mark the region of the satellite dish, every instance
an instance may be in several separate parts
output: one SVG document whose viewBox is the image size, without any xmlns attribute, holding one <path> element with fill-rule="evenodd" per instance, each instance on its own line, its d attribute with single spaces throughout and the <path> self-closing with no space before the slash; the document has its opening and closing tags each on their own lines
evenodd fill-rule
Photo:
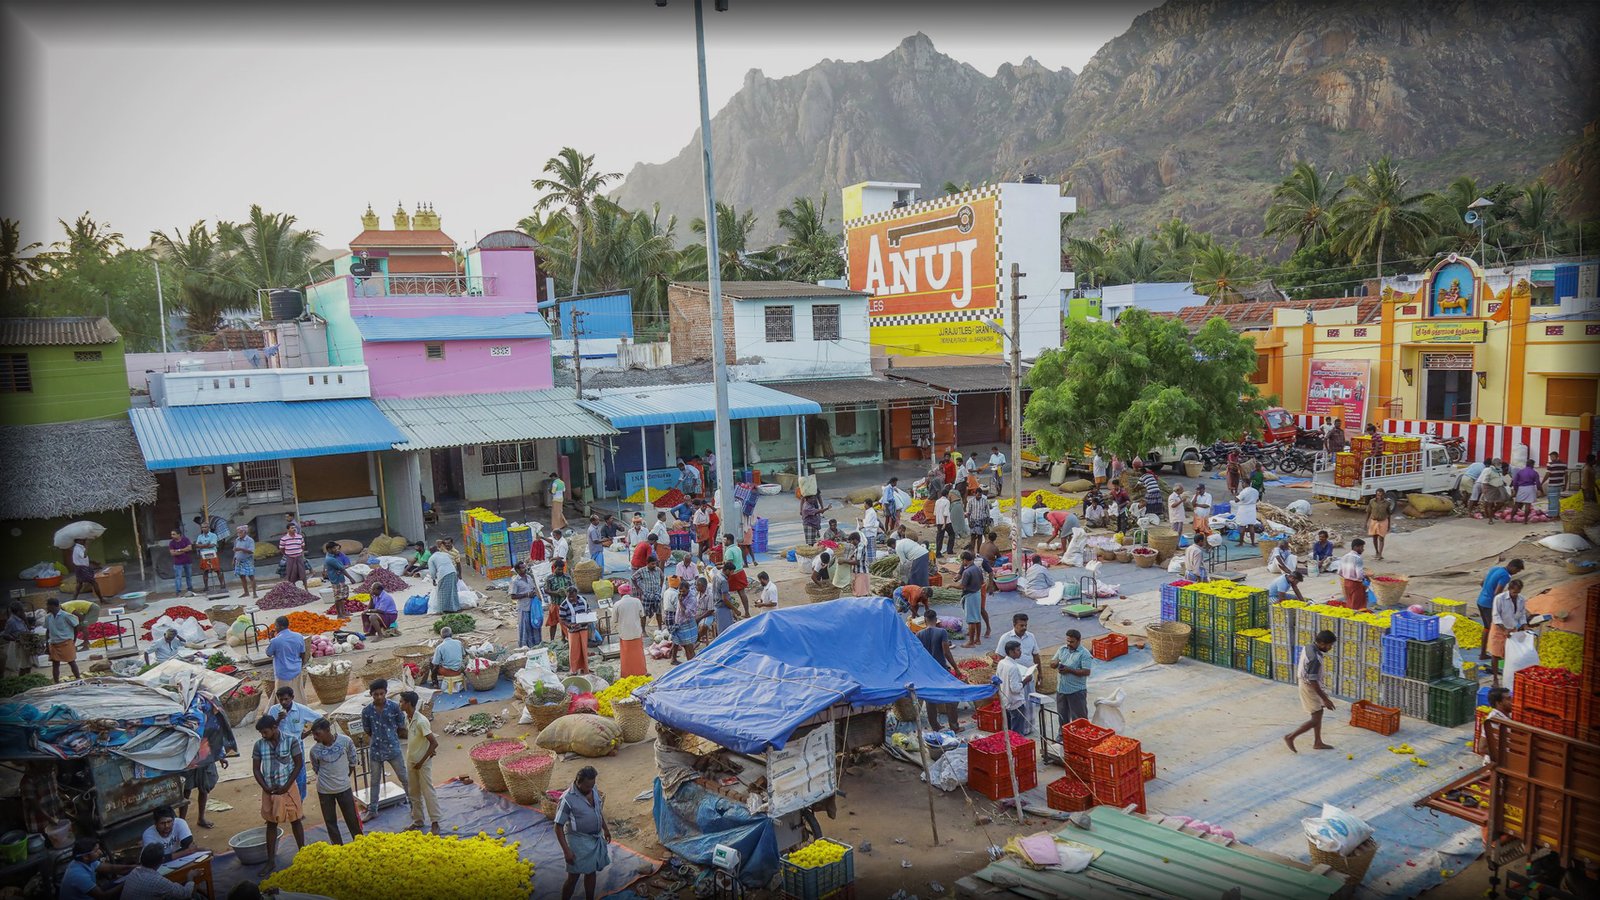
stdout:
<svg viewBox="0 0 1600 900">
<path fill-rule="evenodd" d="M 1479 221 L 1480 217 L 1476 210 L 1469 209 L 1464 215 L 1463 218 L 1466 224 L 1471 225 L 1476 225 Z"/>
</svg>

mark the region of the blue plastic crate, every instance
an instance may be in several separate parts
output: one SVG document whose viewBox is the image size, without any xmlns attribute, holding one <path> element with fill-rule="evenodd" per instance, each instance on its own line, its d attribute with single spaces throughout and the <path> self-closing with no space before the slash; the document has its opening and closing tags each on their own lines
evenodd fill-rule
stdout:
<svg viewBox="0 0 1600 900">
<path fill-rule="evenodd" d="M 1177 601 L 1179 588 L 1176 584 L 1170 583 L 1160 585 L 1159 592 L 1159 597 L 1163 604 L 1171 603 L 1175 608 Z"/>
<path fill-rule="evenodd" d="M 1382 674 L 1406 677 L 1407 649 L 1408 638 L 1395 635 L 1384 635 L 1381 641 L 1381 658 L 1380 669 Z"/>
<path fill-rule="evenodd" d="M 1439 621 L 1437 616 L 1413 613 L 1408 610 L 1400 610 L 1393 615 L 1390 622 L 1390 635 L 1423 641 L 1430 641 L 1439 637 Z"/>
<path fill-rule="evenodd" d="M 1167 622 L 1176 621 L 1178 611 L 1176 598 L 1169 600 L 1165 598 L 1160 600 L 1160 619 Z"/>
</svg>

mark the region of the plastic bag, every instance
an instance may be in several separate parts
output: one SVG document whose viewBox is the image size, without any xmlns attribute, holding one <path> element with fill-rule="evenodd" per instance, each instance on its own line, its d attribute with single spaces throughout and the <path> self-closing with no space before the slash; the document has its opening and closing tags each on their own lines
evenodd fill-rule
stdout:
<svg viewBox="0 0 1600 900">
<path fill-rule="evenodd" d="M 1119 687 L 1110 697 L 1097 698 L 1094 703 L 1094 708 L 1091 721 L 1095 726 L 1111 729 L 1120 733 L 1125 728 L 1126 720 L 1120 708 L 1125 700 L 1125 691 Z"/>
<path fill-rule="evenodd" d="M 1582 552 L 1591 549 L 1591 544 L 1580 535 L 1568 533 L 1550 535 L 1536 542 L 1541 546 L 1557 552 L 1574 553 Z"/>
<path fill-rule="evenodd" d="M 1536 644 L 1536 634 L 1528 631 L 1520 631 L 1508 635 L 1505 644 L 1503 683 L 1512 684 L 1518 671 L 1525 668 L 1540 665 Z"/>
<path fill-rule="evenodd" d="M 593 693 L 585 692 L 573 696 L 570 701 L 568 710 L 569 714 L 576 713 L 598 713 L 598 702 Z"/>
<path fill-rule="evenodd" d="M 464 610 L 477 608 L 479 604 L 479 595 L 475 592 L 463 586 L 458 588 L 458 601 L 460 609 Z"/>
<path fill-rule="evenodd" d="M 96 540 L 105 533 L 106 527 L 91 521 L 77 521 L 62 527 L 55 532 L 52 543 L 57 549 L 70 549 L 75 541 L 79 539 Z"/>
<path fill-rule="evenodd" d="M 930 763 L 927 776 L 935 787 L 947 792 L 953 791 L 965 785 L 968 779 L 968 761 L 966 745 L 961 745 L 944 752 L 939 758 Z"/>
<path fill-rule="evenodd" d="M 591 713 L 580 713 L 562 716 L 539 732 L 536 743 L 539 747 L 557 752 L 571 752 L 587 757 L 602 757 L 611 754 L 621 742 L 622 725 L 614 720 Z"/>
<path fill-rule="evenodd" d="M 1181 574 L 1184 570 L 1185 563 L 1184 558 L 1175 555 L 1167 565 L 1167 570 L 1169 574 Z"/>
<path fill-rule="evenodd" d="M 421 615 L 429 613 L 430 599 L 429 595 L 417 594 L 407 598 L 402 612 L 407 615 Z"/>
<path fill-rule="evenodd" d="M 1321 850 L 1349 856 L 1373 834 L 1372 828 L 1362 819 L 1325 802 L 1321 817 L 1302 819 L 1302 826 L 1308 839 Z"/>
<path fill-rule="evenodd" d="M 48 562 L 41 562 L 30 568 L 23 570 L 18 576 L 20 580 L 32 581 L 37 579 L 50 577 L 56 574 L 56 570 L 52 564 Z"/>
<path fill-rule="evenodd" d="M 1311 503 L 1305 499 L 1298 499 L 1288 504 L 1286 511 L 1303 516 L 1310 516 L 1312 509 Z"/>
</svg>

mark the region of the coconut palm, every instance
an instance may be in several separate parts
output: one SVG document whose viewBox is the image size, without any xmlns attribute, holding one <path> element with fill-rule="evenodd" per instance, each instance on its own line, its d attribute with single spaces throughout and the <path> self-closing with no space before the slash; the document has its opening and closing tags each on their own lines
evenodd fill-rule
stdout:
<svg viewBox="0 0 1600 900">
<path fill-rule="evenodd" d="M 1208 296 L 1210 304 L 1224 304 L 1236 302 L 1241 299 L 1239 288 L 1255 277 L 1256 269 L 1254 261 L 1230 248 L 1219 244 L 1214 244 L 1195 255 L 1190 274 L 1194 292 Z"/>
<path fill-rule="evenodd" d="M 1363 175 L 1349 177 L 1345 183 L 1349 193 L 1337 202 L 1334 209 L 1336 245 L 1356 263 L 1370 257 L 1375 259 L 1375 271 L 1381 278 L 1384 258 L 1393 251 L 1395 255 L 1418 252 L 1435 232 L 1435 223 L 1424 207 L 1428 200 L 1427 193 L 1410 193 L 1407 179 L 1396 169 L 1389 157 L 1385 156 L 1368 165 Z"/>
<path fill-rule="evenodd" d="M 749 250 L 749 241 L 757 220 L 753 211 L 747 210 L 741 214 L 729 205 L 718 202 L 716 208 L 717 245 L 717 265 L 723 280 L 760 280 L 773 278 L 774 270 L 769 252 Z M 700 243 L 686 248 L 682 277 L 693 280 L 708 279 L 710 270 L 704 244 Z M 706 234 L 705 219 L 697 218 L 691 221 L 691 231 L 702 236 Z"/>
<path fill-rule="evenodd" d="M 593 155 L 583 155 L 571 147 L 565 147 L 555 156 L 546 161 L 543 170 L 552 177 L 532 179 L 532 187 L 543 194 L 534 203 L 535 211 L 542 212 L 554 209 L 562 209 L 574 228 L 575 237 L 571 281 L 571 293 L 578 294 L 582 270 L 585 234 L 591 209 L 596 199 L 602 196 L 606 185 L 622 177 L 621 173 L 602 173 L 595 170 Z"/>
<path fill-rule="evenodd" d="M 200 333 L 213 333 L 225 313 L 250 307 L 252 294 L 229 276 L 232 261 L 227 251 L 203 219 L 184 230 L 174 229 L 172 233 L 151 232 L 151 249 L 159 261 L 177 272 L 178 278 L 178 306 L 186 312 L 189 330 Z"/>
<path fill-rule="evenodd" d="M 86 211 L 70 225 L 64 220 L 57 219 L 66 233 L 66 240 L 55 242 L 52 246 L 57 253 L 78 262 L 108 258 L 125 247 L 123 235 L 95 221 Z"/>
<path fill-rule="evenodd" d="M 1120 246 L 1110 252 L 1106 262 L 1106 283 L 1123 284 L 1157 281 L 1167 273 L 1167 266 L 1158 243 L 1147 236 L 1141 236 L 1128 243 Z"/>
<path fill-rule="evenodd" d="M 844 261 L 841 251 L 842 237 L 829 227 L 827 219 L 827 198 L 825 194 L 819 203 L 808 197 L 795 197 L 789 206 L 777 212 L 778 227 L 787 235 L 785 241 L 776 248 L 779 268 L 786 278 L 807 282 L 841 277 L 844 272 Z"/>
<path fill-rule="evenodd" d="M 1297 251 L 1326 239 L 1332 232 L 1335 224 L 1334 209 L 1346 188 L 1336 184 L 1333 174 L 1320 175 L 1312 165 L 1303 161 L 1296 164 L 1287 177 L 1274 188 L 1265 220 L 1264 236 L 1295 239 Z"/>
<path fill-rule="evenodd" d="M 1072 269 L 1076 275 L 1081 287 L 1094 287 L 1103 284 L 1107 273 L 1107 254 L 1104 248 L 1091 239 L 1079 238 L 1069 238 L 1065 241 L 1063 249 L 1069 258 Z"/>
<path fill-rule="evenodd" d="M 1555 190 L 1541 178 L 1524 188 L 1514 201 L 1512 216 L 1517 244 L 1523 247 L 1527 255 L 1534 257 L 1552 256 L 1561 252 L 1567 228 L 1558 213 L 1559 198 Z"/>
<path fill-rule="evenodd" d="M 19 223 L 15 219 L 0 219 L 0 296 L 8 295 L 12 289 L 25 286 L 38 277 L 44 266 L 37 253 L 44 248 L 41 242 L 22 243 Z"/>
<path fill-rule="evenodd" d="M 251 207 L 248 218 L 242 223 L 218 222 L 216 228 L 217 241 L 227 256 L 227 262 L 219 274 L 238 288 L 247 292 L 306 285 L 330 273 L 328 265 L 315 263 L 314 258 L 318 250 L 318 232 L 294 229 L 297 217 L 286 213 L 266 213 L 258 203 Z"/>
<path fill-rule="evenodd" d="M 945 195 L 950 195 L 972 191 L 974 186 L 970 180 L 960 183 L 948 180 L 941 185 L 941 192 Z"/>
</svg>

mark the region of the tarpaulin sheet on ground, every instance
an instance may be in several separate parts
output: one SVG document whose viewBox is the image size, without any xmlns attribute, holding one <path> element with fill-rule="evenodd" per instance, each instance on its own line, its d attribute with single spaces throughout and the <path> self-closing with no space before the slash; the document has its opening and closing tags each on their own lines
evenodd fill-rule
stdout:
<svg viewBox="0 0 1600 900">
<path fill-rule="evenodd" d="M 921 645 L 886 598 L 850 598 L 772 611 L 737 623 L 695 657 L 636 692 L 648 714 L 657 721 L 743 753 L 761 753 L 768 747 L 781 748 L 794 730 L 811 717 L 839 703 L 863 706 L 885 705 L 906 695 L 906 684 L 914 685 L 919 698 L 937 703 L 984 700 L 993 695 L 992 687 L 965 685 L 941 667 Z"/>
<path fill-rule="evenodd" d="M 740 852 L 742 881 L 751 886 L 763 886 L 779 868 L 779 858 L 774 821 L 764 815 L 754 814 L 741 804 L 708 791 L 692 782 L 681 783 L 669 799 L 660 780 L 654 780 L 653 817 L 659 842 L 677 856 L 697 865 L 710 865 L 714 848 L 720 844 L 729 846 Z"/>
<path fill-rule="evenodd" d="M 198 677 L 181 673 L 173 680 L 179 693 L 133 679 L 103 678 L 64 683 L 37 688 L 0 703 L 0 746 L 23 752 L 23 756 L 42 755 L 63 759 L 80 758 L 95 752 L 115 753 L 135 762 L 137 774 L 185 771 L 202 758 L 202 744 L 231 744 L 231 737 L 221 711 L 209 694 L 200 690 Z"/>
<path fill-rule="evenodd" d="M 551 821 L 537 811 L 515 804 L 501 795 L 489 793 L 475 784 L 451 781 L 436 787 L 445 836 L 473 836 L 481 832 L 519 842 L 519 855 L 535 865 L 533 898 L 558 897 L 566 876 L 565 863 Z M 597 896 L 608 896 L 657 871 L 661 863 L 614 841 L 610 845 L 611 864 L 597 875 Z M 213 876 L 218 896 L 226 896 L 234 886 L 244 881 L 258 882 L 259 868 L 240 865 L 235 854 L 227 852 L 213 860 Z M 401 803 L 382 809 L 374 821 L 363 826 L 369 831 L 400 832 L 410 824 L 410 807 Z M 306 804 L 305 833 L 308 844 L 328 839 L 314 795 Z M 279 868 L 288 867 L 297 849 L 287 827 L 279 848 Z M 399 858 L 393 864 L 403 867 L 407 861 Z M 342 820 L 339 826 L 348 841 Z M 214 843 L 226 843 L 219 837 Z"/>
</svg>

